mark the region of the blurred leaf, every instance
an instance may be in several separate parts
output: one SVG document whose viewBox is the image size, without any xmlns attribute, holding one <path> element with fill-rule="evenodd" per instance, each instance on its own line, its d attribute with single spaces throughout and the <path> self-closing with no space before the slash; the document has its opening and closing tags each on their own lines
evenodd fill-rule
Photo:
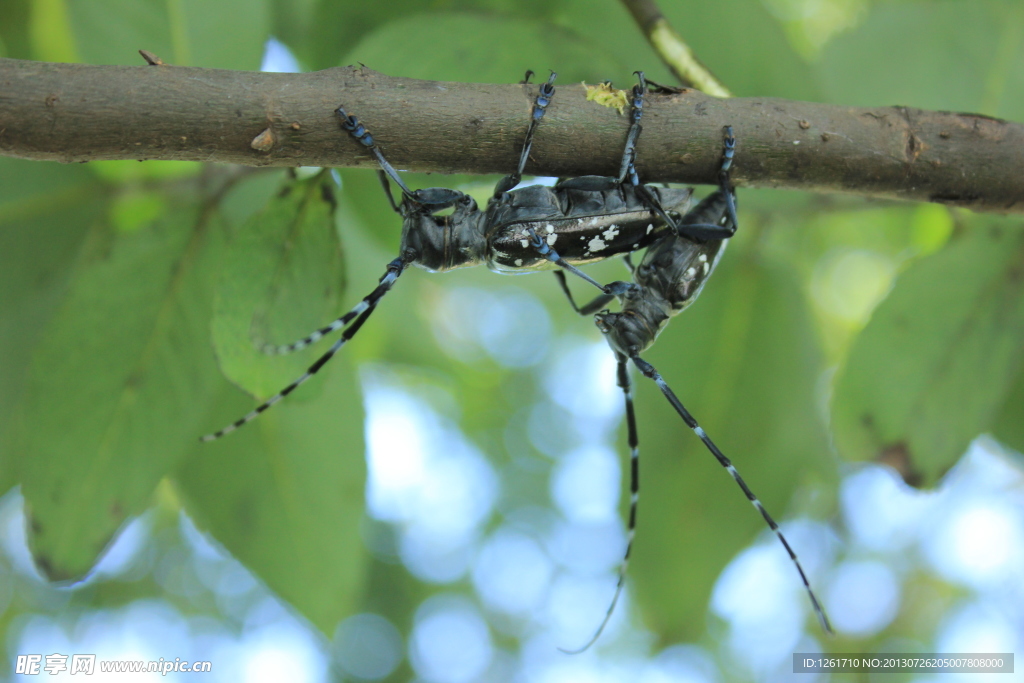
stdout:
<svg viewBox="0 0 1024 683">
<path fill-rule="evenodd" d="M 242 69 L 258 70 L 269 32 L 270 14 L 270 0 L 175 0 L 169 4 L 175 52 L 184 54 L 185 59 L 178 63 L 207 68 Z"/>
<path fill-rule="evenodd" d="M 595 54 L 600 54 L 606 60 L 615 59 L 614 68 L 610 62 L 599 67 L 615 69 L 587 77 L 588 82 L 595 83 L 612 80 L 620 87 L 629 89 L 635 81 L 634 71 L 641 70 L 653 81 L 665 84 L 675 84 L 674 78 L 651 47 L 621 1 L 597 2 L 590 0 L 561 0 L 551 6 L 551 20 L 563 29 L 581 37 Z M 560 73 L 564 67 L 560 64 L 542 64 L 540 68 L 551 68 Z"/>
<path fill-rule="evenodd" d="M 304 372 L 318 355 L 316 350 L 280 356 L 269 356 L 260 351 L 263 344 L 277 345 L 290 343 L 321 327 L 338 315 L 345 280 L 340 246 L 334 223 L 334 200 L 330 186 L 332 182 L 325 174 L 289 184 L 235 232 L 223 264 L 218 285 L 212 331 L 217 358 L 224 374 L 236 384 L 257 397 L 267 398 Z M 300 394 L 310 398 L 317 392 L 305 387 Z"/>
<path fill-rule="evenodd" d="M 997 439 L 1024 455 L 1024 371 L 1016 379 L 1008 393 L 1008 397 L 995 421 L 992 430 Z"/>
<path fill-rule="evenodd" d="M 645 354 L 735 466 L 776 519 L 784 519 L 790 497 L 803 481 L 829 481 L 836 475 L 821 419 L 816 389 L 820 378 L 819 356 L 804 299 L 791 271 L 766 262 L 755 253 L 756 227 L 741 218 L 747 231 L 738 234 L 700 300 L 664 330 L 657 345 Z M 668 404 L 653 383 L 634 373 L 641 454 L 641 505 L 635 559 L 631 566 L 636 598 L 648 624 L 663 641 L 696 639 L 705 629 L 708 600 L 714 582 L 728 561 L 766 527 L 734 482 Z M 794 568 L 793 581 L 800 583 Z"/>
<path fill-rule="evenodd" d="M 825 48 L 816 67 L 817 79 L 828 101 L 857 106 L 907 105 L 920 108 L 984 113 L 1020 121 L 1024 120 L 1024 72 L 1020 67 L 1024 57 L 1024 7 L 1016 0 L 984 0 L 968 3 L 957 0 L 877 3 L 858 29 L 838 37 Z"/>
<path fill-rule="evenodd" d="M 919 250 L 923 256 L 939 250 L 946 244 L 952 235 L 955 226 L 951 210 L 947 207 L 936 204 L 925 203 L 916 205 L 911 225 L 913 243 L 914 247 Z"/>
<path fill-rule="evenodd" d="M 949 238 L 953 228 L 953 215 L 947 207 L 931 204 L 871 202 L 831 195 L 819 195 L 808 205 L 776 206 L 776 200 L 792 193 L 763 190 L 748 190 L 741 195 L 744 208 L 764 215 L 772 229 L 767 232 L 768 239 L 761 245 L 762 252 L 794 269 L 803 280 L 814 314 L 819 341 L 829 365 L 839 364 L 844 359 L 855 336 L 866 324 L 875 306 L 888 292 L 897 274 L 914 260 L 940 249 Z"/>
<path fill-rule="evenodd" d="M 443 3 L 425 3 L 420 0 L 392 0 L 386 3 L 370 3 L 353 0 L 319 0 L 310 29 L 310 34 L 305 40 L 291 44 L 293 50 L 315 70 L 346 63 L 342 58 L 357 44 L 382 25 L 395 20 L 435 10 L 443 13 L 456 12 L 475 13 L 482 17 L 498 18 L 505 16 L 540 18 L 547 15 L 558 0 L 447 0 Z M 435 40 L 445 40 L 454 37 L 434 35 Z M 437 52 L 436 44 L 431 47 L 430 52 Z M 526 66 L 517 70 L 524 71 Z"/>
<path fill-rule="evenodd" d="M 156 484 L 195 439 L 217 383 L 217 370 L 208 340 L 213 277 L 220 261 L 220 235 L 216 218 L 194 209 L 182 209 L 144 229 L 117 235 L 104 225 L 95 226 L 71 280 L 69 294 L 35 348 L 22 400 L 13 419 L 11 458 L 16 458 L 30 522 L 30 546 L 38 564 L 52 579 L 71 579 L 84 575 L 125 518 L 144 509 Z"/>
<path fill-rule="evenodd" d="M 931 486 L 960 456 L 974 437 L 991 427 L 1020 369 L 1024 344 L 1024 292 L 1021 274 L 1024 267 L 1024 238 L 1015 222 L 974 217 L 968 230 L 943 250 L 917 262 L 901 276 L 887 299 L 882 302 L 855 343 L 837 382 L 832 409 L 832 420 L 837 448 L 849 460 L 881 459 L 895 466 L 909 483 Z"/>
<path fill-rule="evenodd" d="M 154 191 L 130 191 L 115 197 L 110 212 L 110 218 L 113 225 L 117 230 L 124 232 L 130 232 L 151 223 L 167 210 L 167 200 L 162 192 Z"/>
<path fill-rule="evenodd" d="M 317 0 L 308 34 L 304 39 L 298 40 L 292 38 L 287 40 L 290 49 L 313 70 L 322 69 L 345 64 L 343 57 L 370 32 L 380 24 L 424 10 L 423 0 L 391 0 L 387 3 L 374 3 L 332 0 Z"/>
<path fill-rule="evenodd" d="M 365 473 L 361 393 L 348 360 L 339 356 L 310 382 L 322 385 L 321 400 L 297 404 L 290 398 L 245 427 L 219 441 L 198 445 L 174 475 L 188 511 L 199 527 L 210 532 L 228 550 L 329 637 L 340 619 L 354 612 L 361 594 L 365 556 L 358 530 L 362 516 Z M 252 408 L 252 400 L 221 381 L 216 406 L 203 420 L 207 431 L 216 430 Z"/>
<path fill-rule="evenodd" d="M 859 202 L 854 207 L 834 207 L 812 214 L 807 228 L 812 234 L 814 247 L 822 253 L 836 248 L 869 250 L 886 256 L 894 260 L 905 258 L 918 247 L 918 207 L 906 203 L 888 206 L 880 206 Z M 943 227 L 950 230 L 951 222 L 947 208 L 939 206 L 939 213 L 946 219 L 935 231 Z M 930 244 L 923 235 L 921 241 Z"/>
<path fill-rule="evenodd" d="M 95 64 L 121 64 L 142 66 L 144 62 L 138 54 L 138 49 L 146 49 L 160 56 L 169 65 L 235 69 L 258 69 L 269 27 L 269 0 L 33 0 L 33 39 L 36 58 L 51 61 L 79 61 Z"/>
<path fill-rule="evenodd" d="M 429 297 L 429 282 L 439 277 L 415 267 L 406 270 L 344 352 L 360 362 L 385 359 L 392 363 L 403 363 L 448 372 L 454 366 L 465 367 L 441 353 L 431 332 L 430 316 L 433 311 Z M 397 250 L 384 250 L 368 239 L 363 231 L 351 232 L 352 225 L 343 225 L 347 253 L 357 256 L 348 260 L 348 275 L 351 286 L 344 305 L 349 308 L 373 290 Z M 457 271 L 449 276 L 457 279 Z"/>
<path fill-rule="evenodd" d="M 654 80 L 671 84 L 671 78 L 621 3 L 609 1 L 562 0 L 553 2 L 512 3 L 499 0 L 445 3 L 443 11 L 425 12 L 423 3 L 404 2 L 381 5 L 324 1 L 318 6 L 313 39 L 306 44 L 291 44 L 317 68 L 359 61 L 390 75 L 477 82 L 514 82 L 527 67 L 541 73 L 551 67 L 567 80 L 632 82 L 631 71 L 642 68 Z M 763 94 L 813 99 L 814 90 L 810 71 L 789 45 L 782 28 L 757 0 L 735 0 L 714 4 L 685 0 L 662 3 L 662 8 L 707 65 L 744 95 Z M 436 44 L 442 35 L 446 48 L 438 51 Z M 771 61 L 756 56 L 773 55 Z M 344 45 L 358 45 L 345 52 Z"/>
<path fill-rule="evenodd" d="M 204 165 L 198 162 L 161 160 L 148 160 L 143 163 L 135 160 L 100 160 L 89 163 L 90 169 L 100 177 L 112 183 L 136 183 L 142 181 L 154 179 L 166 180 L 183 178 L 198 175 Z"/>
<path fill-rule="evenodd" d="M 310 35 L 314 27 L 315 13 L 322 0 L 270 0 L 270 8 L 271 20 L 270 33 L 285 44 L 298 56 L 299 52 L 310 55 Z M 296 50 L 294 46 L 299 46 L 306 49 Z M 337 5 L 343 4 L 335 0 L 332 4 Z"/>
<path fill-rule="evenodd" d="M 52 209 L 55 203 L 66 205 L 81 201 L 82 197 L 96 193 L 96 180 L 89 168 L 83 165 L 67 165 L 25 160 L 0 155 L 0 218 L 7 222 L 25 217 L 43 214 Z M 90 190 L 82 189 L 85 184 L 94 185 Z"/>
<path fill-rule="evenodd" d="M 394 562 L 385 562 L 371 556 L 368 560 L 363 598 L 358 611 L 373 613 L 384 617 L 405 630 L 406 625 L 414 623 L 414 612 L 433 591 L 433 587 L 413 577 L 402 564 Z M 395 683 L 417 680 L 408 658 L 403 658 L 394 672 L 384 679 L 384 683 Z"/>
<path fill-rule="evenodd" d="M 77 52 L 66 0 L 32 0 L 29 16 L 33 56 L 38 60 L 58 62 L 80 62 L 80 56 Z"/>
<path fill-rule="evenodd" d="M 0 46 L 3 50 L 3 56 L 8 58 L 33 59 L 31 44 L 31 0 L 0 0 L 0 12 L 4 18 L 0 25 Z"/>
<path fill-rule="evenodd" d="M 854 27 L 864 18 L 872 0 L 826 0 L 811 2 L 800 0 L 763 0 L 765 4 L 779 20 L 795 50 L 808 61 L 813 61 L 817 56 L 821 48 L 829 42 L 834 36 Z"/>
<path fill-rule="evenodd" d="M 723 0 L 711 3 L 700 0 L 668 0 L 659 4 L 666 17 L 677 29 L 702 62 L 737 96 L 767 96 L 806 100 L 821 100 L 820 95 L 814 81 L 812 71 L 791 46 L 778 20 L 768 12 L 761 0 Z M 629 30 L 638 30 L 632 25 Z"/>
<path fill-rule="evenodd" d="M 243 223 L 256 213 L 264 209 L 269 198 L 280 192 L 286 180 L 286 170 L 270 168 L 247 168 L 243 171 L 247 176 L 230 186 L 221 199 L 219 205 L 220 212 L 231 227 L 232 233 L 240 229 Z"/>
<path fill-rule="evenodd" d="M 342 180 L 342 191 L 347 205 L 367 228 L 364 232 L 379 248 L 386 249 L 389 254 L 397 255 L 400 242 L 402 218 L 392 210 L 375 171 L 367 169 L 336 169 Z M 340 228 L 344 235 L 354 227 L 344 223 Z M 405 177 L 407 184 L 413 182 L 412 178 Z M 412 184 L 410 188 L 419 189 L 420 185 Z M 402 174 L 408 176 L 413 174 Z"/>
<path fill-rule="evenodd" d="M 0 491 L 5 491 L 18 480 L 10 458 L 10 430 L 7 426 L 22 391 L 32 353 L 49 320 L 65 296 L 75 261 L 90 225 L 101 216 L 105 206 L 105 194 L 85 167 L 50 164 L 0 157 L 0 358 L 5 359 L 0 365 L 0 463 Z"/>
<path fill-rule="evenodd" d="M 600 46 L 573 32 L 555 28 L 544 22 L 516 17 L 437 12 L 401 17 L 379 27 L 366 35 L 345 57 L 345 63 L 363 63 L 374 69 L 394 76 L 466 82 L 503 83 L 519 81 L 527 68 L 533 67 L 542 73 L 548 65 L 558 71 L 563 83 L 583 80 L 600 81 L 611 73 L 617 73 L 616 63 L 601 50 Z M 437 49 L 439 35 L 444 37 L 444 49 Z"/>
</svg>

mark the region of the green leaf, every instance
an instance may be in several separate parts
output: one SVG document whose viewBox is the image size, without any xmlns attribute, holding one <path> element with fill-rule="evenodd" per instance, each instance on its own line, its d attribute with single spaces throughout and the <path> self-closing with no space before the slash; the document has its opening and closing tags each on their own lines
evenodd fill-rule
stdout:
<svg viewBox="0 0 1024 683">
<path fill-rule="evenodd" d="M 263 581 L 330 637 L 338 621 L 354 611 L 361 594 L 365 553 L 359 536 L 365 474 L 361 393 L 348 360 L 337 356 L 310 384 L 322 385 L 321 400 L 297 404 L 290 397 L 249 425 L 214 443 L 197 444 L 190 458 L 182 464 L 175 476 L 187 512 Z M 205 421 L 207 431 L 215 430 L 252 408 L 252 400 L 224 382 L 216 406 Z"/>
<path fill-rule="evenodd" d="M 64 0 L 34 0 L 34 12 L 46 12 L 53 20 L 33 20 L 35 49 L 39 59 L 105 64 L 144 65 L 137 50 L 144 49 L 159 55 L 168 65 L 257 70 L 268 33 L 270 15 L 269 0 Z"/>
<path fill-rule="evenodd" d="M 573 32 L 554 27 L 544 22 L 505 16 L 485 16 L 467 13 L 436 13 L 403 16 L 377 28 L 365 36 L 345 57 L 345 63 L 361 62 L 376 70 L 395 76 L 466 82 L 503 83 L 519 81 L 526 69 L 535 66 L 540 73 L 548 66 L 559 72 L 562 82 L 586 80 L 599 81 L 621 71 L 615 61 L 600 50 L 600 46 Z M 438 36 L 444 36 L 444 49 L 438 49 Z"/>
<path fill-rule="evenodd" d="M 32 9 L 30 0 L 7 0 L 2 4 L 3 20 L 0 24 L 0 49 L 4 57 L 22 59 L 33 59 L 31 43 Z"/>
<path fill-rule="evenodd" d="M 744 215 L 744 232 L 738 234 L 700 300 L 667 327 L 656 345 L 645 354 L 777 520 L 785 518 L 789 500 L 802 482 L 830 482 L 835 476 L 815 390 L 820 376 L 819 354 L 803 296 L 791 271 L 755 255 L 756 223 Z M 665 641 L 696 638 L 705 631 L 707 606 L 713 584 L 730 559 L 767 527 L 732 479 L 669 405 L 653 382 L 635 374 L 641 457 L 641 500 L 635 560 L 630 567 L 636 598 L 648 625 Z"/>
<path fill-rule="evenodd" d="M 135 186 L 145 184 L 157 180 L 170 181 L 198 175 L 203 168 L 203 164 L 197 162 L 162 160 L 147 160 L 144 164 L 134 160 L 97 160 L 89 164 L 90 169 L 101 178 L 113 185 Z"/>
<path fill-rule="evenodd" d="M 542 74 L 548 67 L 559 72 L 561 80 L 632 83 L 631 71 L 644 69 L 651 79 L 671 84 L 671 77 L 621 3 L 597 3 L 581 0 L 517 3 L 496 0 L 470 2 L 458 1 L 444 4 L 444 11 L 425 12 L 423 3 L 403 2 L 382 5 L 321 2 L 309 42 L 292 42 L 293 47 L 319 68 L 358 61 L 387 74 L 422 78 L 482 82 L 511 82 L 529 67 Z M 812 73 L 790 46 L 780 25 L 758 0 L 731 0 L 714 4 L 689 0 L 664 4 L 662 8 L 705 63 L 739 93 L 816 99 Z M 437 49 L 438 36 L 443 36 L 445 50 Z M 357 45 L 345 52 L 342 45 Z"/>
<path fill-rule="evenodd" d="M 305 371 L 317 356 L 315 350 L 280 356 L 269 356 L 259 350 L 265 344 L 278 345 L 294 342 L 338 316 L 345 280 L 340 245 L 334 223 L 334 201 L 327 175 L 322 173 L 312 178 L 289 184 L 236 231 L 223 263 L 217 293 L 212 331 L 217 358 L 225 375 L 243 389 L 260 398 L 269 397 Z M 298 394 L 311 399 L 317 392 L 311 388 Z"/>
<path fill-rule="evenodd" d="M 342 180 L 342 192 L 346 206 L 353 212 L 359 223 L 369 227 L 364 233 L 379 247 L 387 250 L 389 254 L 397 255 L 400 241 L 402 218 L 393 211 L 383 191 L 376 171 L 368 169 L 336 169 Z M 409 176 L 414 174 L 403 174 L 404 179 L 411 188 L 416 189 L 420 187 Z M 353 220 L 347 220 L 341 227 L 342 231 L 347 234 L 353 229 Z M 437 182 L 436 175 L 433 180 Z"/>
<path fill-rule="evenodd" d="M 257 172 L 249 174 L 229 188 L 219 202 L 219 211 L 234 231 L 255 214 L 264 209 L 268 199 L 281 191 L 286 179 L 286 169 L 260 168 Z"/>
<path fill-rule="evenodd" d="M 90 225 L 101 217 L 105 206 L 104 193 L 88 170 L 80 166 L 62 166 L 0 157 L 0 313 L 0 392 L 0 463 L 0 491 L 5 491 L 17 481 L 17 474 L 9 457 L 10 449 L 8 424 L 23 389 L 32 353 L 47 324 L 66 294 L 75 261 Z"/>
<path fill-rule="evenodd" d="M 651 47 L 643 33 L 637 26 L 622 2 L 593 2 L 589 0 L 560 0 L 550 6 L 551 20 L 554 24 L 586 41 L 589 48 L 594 54 L 600 54 L 604 60 L 615 59 L 614 70 L 592 76 L 587 81 L 594 83 L 613 80 L 618 88 L 629 89 L 636 80 L 633 71 L 643 70 L 648 78 L 658 83 L 675 84 L 675 79 Z M 562 65 L 540 63 L 541 67 L 551 68 L 559 72 L 561 77 Z M 525 52 L 522 58 L 533 64 L 532 56 Z"/>
<path fill-rule="evenodd" d="M 29 15 L 29 25 L 33 57 L 39 60 L 58 62 L 76 62 L 80 60 L 76 47 L 65 0 L 32 0 Z"/>
<path fill-rule="evenodd" d="M 767 10 L 762 0 L 722 0 L 715 2 L 700 0 L 678 0 L 662 4 L 662 10 L 702 62 L 737 96 L 767 96 L 806 100 L 821 100 L 811 69 L 792 48 L 779 21 Z M 632 25 L 629 30 L 638 30 Z"/>
<path fill-rule="evenodd" d="M 994 435 L 1002 442 L 1024 455 L 1024 372 L 1018 375 L 1009 392 L 1008 397 L 995 421 L 992 430 Z"/>
<path fill-rule="evenodd" d="M 294 53 L 313 70 L 323 69 L 344 64 L 341 58 L 368 33 L 381 23 L 422 10 L 423 6 L 422 0 L 392 0 L 387 3 L 341 2 L 334 0 L 317 0 L 308 32 L 300 38 L 280 36 Z"/>
<path fill-rule="evenodd" d="M 85 165 L 62 165 L 0 156 L 0 218 L 4 223 L 44 214 L 56 205 L 66 206 L 79 202 L 85 197 L 96 192 L 96 178 Z M 92 189 L 85 189 L 85 185 L 92 185 Z"/>
<path fill-rule="evenodd" d="M 842 455 L 849 460 L 881 459 L 896 466 L 908 482 L 931 486 L 958 459 L 972 439 L 992 426 L 1021 367 L 1024 345 L 1024 291 L 1021 274 L 1024 263 L 1024 239 L 1018 223 L 979 218 L 971 221 L 971 227 L 948 247 L 915 263 L 900 279 L 855 342 L 836 387 L 832 411 L 835 442 Z"/>
<path fill-rule="evenodd" d="M 170 17 L 174 23 L 171 30 L 174 41 L 175 51 L 183 56 L 181 64 L 214 68 L 258 70 L 269 33 L 270 13 L 269 0 L 167 0 Z"/>
<path fill-rule="evenodd" d="M 441 7 L 436 3 L 426 4 L 420 0 L 391 0 L 387 3 L 341 2 L 334 0 L 318 0 L 308 35 L 303 39 L 297 40 L 293 37 L 288 41 L 293 50 L 315 70 L 346 63 L 340 60 L 355 45 L 379 27 L 398 18 L 411 16 L 434 10 L 441 13 L 462 12 L 492 17 L 528 17 L 540 18 L 550 15 L 559 4 L 558 0 L 447 0 Z M 438 48 L 434 44 L 429 51 L 436 52 Z"/>
<path fill-rule="evenodd" d="M 30 522 L 29 543 L 37 563 L 52 580 L 82 577 L 125 519 L 144 510 L 156 485 L 195 440 L 219 379 L 208 337 L 213 278 L 221 254 L 217 219 L 194 209 L 179 209 L 175 214 L 141 230 L 117 234 L 101 223 L 92 230 L 64 301 L 34 350 L 21 403 L 12 421 L 12 446 L 7 458 L 16 459 Z"/>
<path fill-rule="evenodd" d="M 1024 59 L 1024 6 L 1015 0 L 985 0 L 969 3 L 953 0 L 877 3 L 859 28 L 836 38 L 826 47 L 816 68 L 821 89 L 829 101 L 858 106 L 906 105 L 929 109 L 975 112 L 1024 121 L 1024 70 L 1018 68 Z"/>
<path fill-rule="evenodd" d="M 315 27 L 315 13 L 321 0 L 270 0 L 271 23 L 270 34 L 287 45 L 296 56 L 304 56 L 310 54 L 311 33 Z M 335 30 L 334 41 L 339 39 L 340 30 Z M 333 2 L 332 5 L 336 7 L 344 3 Z"/>
</svg>

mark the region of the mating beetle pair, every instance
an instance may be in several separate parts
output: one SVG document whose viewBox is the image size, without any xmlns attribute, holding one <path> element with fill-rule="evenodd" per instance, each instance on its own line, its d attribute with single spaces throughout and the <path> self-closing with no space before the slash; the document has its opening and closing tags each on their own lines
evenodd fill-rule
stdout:
<svg viewBox="0 0 1024 683">
<path fill-rule="evenodd" d="M 236 422 L 201 440 L 216 440 L 252 420 L 313 376 L 361 327 L 407 267 L 414 265 L 434 272 L 484 264 L 498 273 L 552 269 L 575 311 L 583 315 L 593 315 L 617 359 L 617 381 L 624 394 L 631 461 L 631 496 L 627 545 L 614 594 L 606 614 L 591 640 L 573 653 L 589 649 L 605 628 L 621 593 L 635 532 L 639 484 L 638 437 L 629 370 L 630 361 L 644 376 L 654 381 L 678 414 L 734 479 L 789 552 L 825 631 L 832 630 L 799 562 L 777 525 L 725 455 L 719 450 L 655 369 L 639 355 L 651 346 L 668 321 L 696 299 L 737 227 L 735 192 L 729 179 L 736 143 L 731 126 L 726 126 L 718 189 L 690 211 L 692 189 L 655 188 L 640 182 L 634 165 L 647 87 L 642 71 L 637 73 L 640 82 L 632 88 L 630 122 L 618 177 L 588 176 L 562 179 L 553 187 L 536 185 L 517 189 L 536 133 L 554 93 L 555 73 L 538 89 L 516 172 L 499 180 L 485 209 L 481 210 L 471 196 L 449 188 L 410 189 L 387 161 L 366 128 L 340 106 L 337 111 L 342 129 L 374 155 L 381 168 L 378 173 L 392 209 L 404 219 L 399 256 L 388 265 L 377 287 L 345 315 L 295 343 L 263 349 L 268 353 L 287 353 L 305 348 L 334 331 L 343 330 L 340 337 L 303 375 Z M 576 267 L 618 255 L 623 255 L 634 279 L 602 285 Z M 578 276 L 601 292 L 590 302 L 578 307 L 569 291 L 564 272 Z M 635 268 L 630 259 L 632 252 L 647 248 Z M 398 184 L 402 198 L 396 203 L 389 181 Z M 621 304 L 618 313 L 604 308 L 615 299 Z"/>
</svg>

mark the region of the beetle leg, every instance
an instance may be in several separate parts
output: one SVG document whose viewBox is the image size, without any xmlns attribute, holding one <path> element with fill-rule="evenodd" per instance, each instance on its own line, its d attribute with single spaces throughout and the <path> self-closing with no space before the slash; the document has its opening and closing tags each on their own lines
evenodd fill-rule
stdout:
<svg viewBox="0 0 1024 683">
<path fill-rule="evenodd" d="M 531 114 L 531 120 L 527 131 L 516 172 L 502 178 L 496 185 L 493 196 L 496 198 L 513 189 L 521 180 L 522 174 L 531 149 L 534 135 L 539 122 L 543 117 L 555 91 L 553 84 L 557 75 L 553 70 L 548 81 L 541 85 L 533 106 Z"/>
</svg>

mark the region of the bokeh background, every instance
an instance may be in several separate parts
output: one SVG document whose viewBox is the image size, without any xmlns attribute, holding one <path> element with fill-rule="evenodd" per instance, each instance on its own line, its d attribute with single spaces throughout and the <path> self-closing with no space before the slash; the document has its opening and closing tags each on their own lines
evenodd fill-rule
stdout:
<svg viewBox="0 0 1024 683">
<path fill-rule="evenodd" d="M 246 170 L 167 162 L 104 162 L 67 166 L 0 158 L 0 626 L 12 680 L 17 654 L 94 653 L 102 659 L 211 660 L 210 681 L 642 681 L 646 683 L 789 679 L 793 652 L 1016 652 L 1024 635 L 1024 491 L 1020 469 L 1024 435 L 1020 277 L 1021 221 L 921 205 L 740 188 L 740 230 L 700 301 L 676 320 L 647 354 L 781 523 L 833 621 L 836 637 L 822 634 L 792 564 L 735 485 L 643 377 L 637 390 L 642 468 L 639 532 L 624 596 L 603 638 L 582 656 L 558 652 L 587 642 L 609 604 L 625 541 L 624 413 L 610 352 L 591 321 L 574 315 L 550 276 L 500 277 L 477 268 L 438 276 L 409 270 L 352 343 L 315 378 L 260 420 L 221 442 L 199 446 L 194 438 L 223 426 L 302 372 L 318 353 L 262 358 L 253 342 L 288 343 L 345 310 L 370 291 L 396 252 L 400 227 L 371 171 Z M 176 65 L 297 72 L 360 62 L 389 75 L 470 82 L 515 82 L 527 69 L 559 71 L 558 98 L 583 81 L 631 85 L 635 68 L 661 83 L 673 82 L 622 6 L 612 0 L 347 2 L 339 0 L 1 0 L 0 57 L 136 65 L 141 47 Z M 665 0 L 661 8 L 702 59 L 737 96 L 768 96 L 860 106 L 899 104 L 1024 120 L 1024 6 L 1011 0 Z M 408 174 L 411 187 L 451 186 L 487 199 L 496 178 Z M 625 277 L 621 262 L 588 269 L 602 282 Z M 925 489 L 912 488 L 878 457 L 922 478 Z M 916 337 L 898 336 L 890 323 L 906 311 Z M 850 418 L 860 409 L 875 415 L 877 431 Z M 913 357 L 940 359 L 900 373 Z M 909 673 L 890 680 L 937 680 Z"/>
</svg>

